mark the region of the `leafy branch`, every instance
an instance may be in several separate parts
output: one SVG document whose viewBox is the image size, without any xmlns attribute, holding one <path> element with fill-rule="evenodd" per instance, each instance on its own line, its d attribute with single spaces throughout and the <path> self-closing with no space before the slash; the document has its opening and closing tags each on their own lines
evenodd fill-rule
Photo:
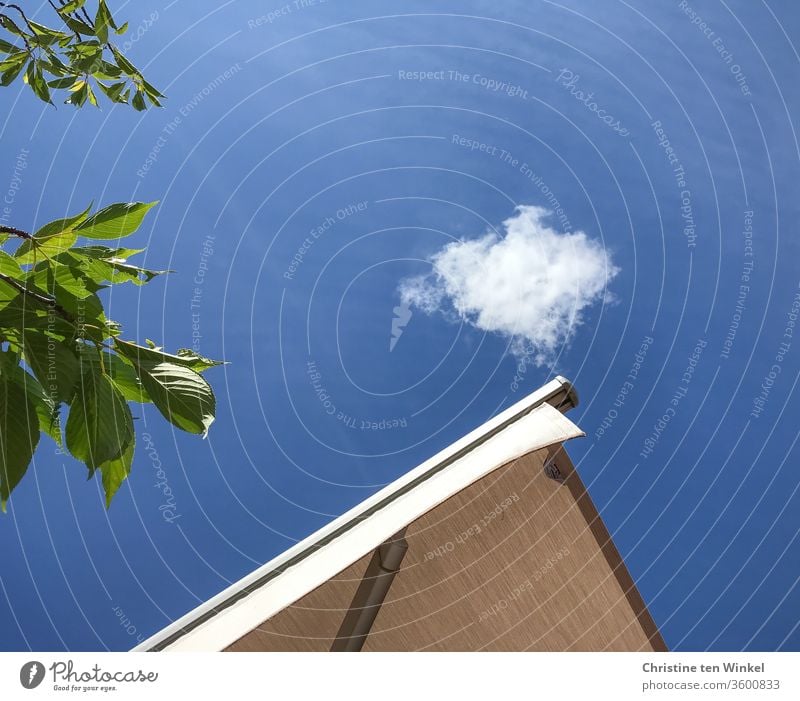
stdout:
<svg viewBox="0 0 800 701">
<path fill-rule="evenodd" d="M 150 105 L 160 107 L 163 96 L 122 53 L 110 40 L 111 36 L 125 34 L 128 24 L 118 25 L 104 0 L 99 0 L 93 18 L 86 9 L 86 0 L 61 1 L 60 5 L 48 0 L 63 29 L 56 29 L 30 19 L 18 4 L 0 2 L 0 28 L 4 29 L 7 37 L 0 39 L 0 86 L 8 86 L 20 77 L 42 101 L 52 104 L 52 90 L 61 91 L 69 95 L 64 102 L 79 107 L 87 103 L 98 106 L 96 88 L 112 102 L 130 104 L 137 110 L 144 111 Z"/>
<path fill-rule="evenodd" d="M 132 468 L 136 437 L 129 403 L 152 403 L 166 419 L 184 431 L 205 435 L 215 418 L 215 395 L 201 373 L 221 363 L 184 348 L 171 355 L 149 341 L 144 346 L 121 338 L 122 326 L 107 317 L 99 294 L 108 286 L 126 283 L 142 285 L 169 271 L 149 270 L 128 261 L 143 250 L 97 244 L 97 240 L 116 242 L 136 231 L 153 203 L 118 203 L 91 213 L 91 207 L 74 216 L 50 222 L 33 233 L 12 226 L 0 225 L 0 507 L 5 510 L 7 499 L 26 473 L 43 433 L 87 466 L 90 477 L 100 471 L 107 507 Z M 125 32 L 128 24 L 117 25 L 104 0 L 97 0 L 95 13 L 90 13 L 84 0 L 47 0 L 59 20 L 59 29 L 48 27 L 29 17 L 19 4 L 0 1 L 0 49 L 0 87 L 10 85 L 21 76 L 37 98 L 51 104 L 54 91 L 68 94 L 65 102 L 80 107 L 87 103 L 98 106 L 96 88 L 113 103 L 126 103 L 141 111 L 160 104 L 161 95 L 110 39 Z M 66 423 L 62 425 L 62 412 L 67 412 Z"/>
<path fill-rule="evenodd" d="M 215 418 L 215 401 L 213 390 L 200 373 L 221 363 L 184 348 L 170 355 L 150 342 L 144 345 L 121 339 L 121 326 L 107 317 L 98 293 L 111 285 L 130 283 L 140 286 L 169 271 L 151 270 L 128 262 L 143 249 L 114 248 L 96 243 L 100 239 L 117 241 L 135 232 L 154 203 L 118 203 L 92 213 L 90 208 L 74 216 L 50 222 L 32 234 L 10 227 L 0 228 L 0 505 L 4 509 L 10 494 L 26 472 L 43 432 L 87 466 L 90 476 L 100 471 L 107 505 L 130 472 L 135 448 L 135 435 L 129 402 L 153 403 L 166 419 L 184 431 L 205 435 Z M 60 415 L 66 406 L 69 415 L 63 428 Z"/>
</svg>

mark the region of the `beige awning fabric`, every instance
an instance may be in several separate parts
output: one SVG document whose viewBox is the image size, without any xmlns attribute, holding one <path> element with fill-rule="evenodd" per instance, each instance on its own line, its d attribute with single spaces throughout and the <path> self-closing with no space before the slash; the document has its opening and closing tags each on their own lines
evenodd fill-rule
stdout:
<svg viewBox="0 0 800 701">
<path fill-rule="evenodd" d="M 366 641 L 363 651 L 657 651 L 667 649 L 619 555 L 563 449 L 557 447 L 531 452 L 481 479 L 412 523 L 406 534 L 408 551 Z M 369 561 L 368 555 L 226 648 L 233 651 L 329 651 Z"/>
<path fill-rule="evenodd" d="M 444 450 L 313 535 L 136 647 L 140 650 L 330 650 L 377 548 L 401 531 L 409 547 L 364 645 L 364 650 L 593 649 L 636 650 L 663 649 L 663 643 L 561 444 L 584 433 L 561 413 L 578 402 L 568 380 L 557 378 Z"/>
</svg>

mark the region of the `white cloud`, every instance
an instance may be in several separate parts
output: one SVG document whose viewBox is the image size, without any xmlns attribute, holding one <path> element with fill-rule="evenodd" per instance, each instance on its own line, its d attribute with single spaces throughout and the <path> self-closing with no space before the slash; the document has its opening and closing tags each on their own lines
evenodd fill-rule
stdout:
<svg viewBox="0 0 800 701">
<path fill-rule="evenodd" d="M 431 257 L 432 270 L 430 274 L 402 280 L 399 291 L 403 302 L 430 314 L 438 311 L 463 320 L 480 330 L 502 334 L 512 340 L 512 350 L 517 355 L 527 355 L 538 365 L 551 364 L 560 346 L 570 340 L 576 327 L 582 323 L 584 310 L 600 301 L 609 300 L 605 285 L 620 271 L 613 264 L 609 253 L 596 241 L 588 238 L 584 232 L 561 233 L 549 227 L 544 221 L 551 213 L 545 209 L 533 206 L 518 206 L 513 217 L 503 221 L 504 235 L 490 232 L 475 240 L 463 240 L 448 244 Z"/>
</svg>

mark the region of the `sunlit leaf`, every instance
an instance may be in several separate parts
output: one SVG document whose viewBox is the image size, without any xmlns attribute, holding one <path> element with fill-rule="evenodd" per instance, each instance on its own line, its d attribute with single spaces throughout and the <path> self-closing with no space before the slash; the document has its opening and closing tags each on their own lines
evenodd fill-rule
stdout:
<svg viewBox="0 0 800 701">
<path fill-rule="evenodd" d="M 68 76 L 61 78 L 55 79 L 48 82 L 48 86 L 54 89 L 70 89 L 80 80 L 78 76 Z"/>
<path fill-rule="evenodd" d="M 67 345 L 43 334 L 33 333 L 27 333 L 24 337 L 23 345 L 25 361 L 30 367 L 40 384 L 54 402 L 69 401 L 72 396 L 79 373 L 79 364 L 75 352 Z"/>
<path fill-rule="evenodd" d="M 126 400 L 141 403 L 150 403 L 151 400 L 143 386 L 133 366 L 118 356 L 107 351 L 102 352 L 102 363 L 106 373 Z M 88 346 L 84 346 L 85 350 L 80 354 L 81 364 L 84 368 L 90 365 L 100 365 L 100 357 L 96 351 Z"/>
<path fill-rule="evenodd" d="M 16 51 L 20 48 L 4 40 L 0 39 L 0 52 L 8 54 Z"/>
<path fill-rule="evenodd" d="M 10 68 L 26 63 L 29 57 L 29 55 L 27 51 L 15 49 L 7 58 L 0 62 L 0 72 L 4 72 Z"/>
<path fill-rule="evenodd" d="M 22 278 L 23 272 L 16 260 L 4 251 L 0 250 L 0 273 L 16 279 Z"/>
<path fill-rule="evenodd" d="M 223 361 L 213 360 L 198 354 L 192 349 L 182 348 L 177 351 L 177 355 L 186 366 L 198 372 L 202 372 L 213 367 L 227 364 Z"/>
<path fill-rule="evenodd" d="M 0 279 L 0 313 L 12 304 L 20 294 L 18 289 L 4 280 Z"/>
<path fill-rule="evenodd" d="M 71 0 L 58 8 L 58 12 L 63 15 L 74 12 L 79 9 L 85 4 L 86 0 Z"/>
<path fill-rule="evenodd" d="M 160 348 L 146 347 L 119 339 L 115 339 L 115 347 L 119 353 L 135 363 L 157 363 L 166 362 L 184 366 L 197 372 L 201 372 L 215 366 L 224 365 L 223 361 L 211 360 L 200 355 L 189 349 L 180 349 L 177 354 L 164 353 Z"/>
<path fill-rule="evenodd" d="M 132 465 L 135 447 L 135 435 L 128 445 L 119 456 L 103 463 L 99 467 L 106 499 L 106 508 L 108 509 L 114 496 L 121 485 L 130 473 Z"/>
<path fill-rule="evenodd" d="M 80 35 L 89 36 L 94 36 L 95 32 L 88 24 L 77 18 L 72 16 L 62 15 L 63 20 L 70 30 Z"/>
<path fill-rule="evenodd" d="M 112 239 L 126 236 L 137 230 L 148 210 L 158 202 L 143 203 L 139 202 L 119 203 L 111 205 L 100 210 L 76 227 L 75 230 L 80 236 L 97 239 Z"/>
<path fill-rule="evenodd" d="M 215 418 L 215 397 L 209 384 L 197 373 L 184 366 L 166 362 L 155 363 L 145 362 L 135 364 L 143 386 L 156 406 L 165 418 L 178 427 L 187 432 L 205 435 Z"/>
<path fill-rule="evenodd" d="M 28 54 L 22 51 L 23 55 L 22 60 L 18 59 L 15 60 L 10 67 L 3 69 L 0 75 L 0 85 L 4 86 L 8 86 L 17 78 L 24 68 L 28 59 Z"/>
<path fill-rule="evenodd" d="M 51 258 L 68 249 L 77 241 L 77 235 L 73 229 L 67 229 L 61 232 L 47 235 L 38 235 L 24 241 L 14 254 L 20 264 L 27 264 L 47 257 Z"/>
<path fill-rule="evenodd" d="M 147 109 L 146 105 L 143 92 L 144 91 L 138 90 L 137 91 L 134 96 L 131 105 L 138 111 L 143 111 Z"/>
<path fill-rule="evenodd" d="M 86 464 L 91 474 L 100 465 L 120 456 L 133 439 L 133 421 L 127 402 L 108 376 L 104 374 L 95 366 L 91 366 L 80 378 L 70 405 L 70 410 L 65 429 L 66 445 L 72 455 Z"/>
<path fill-rule="evenodd" d="M 33 405 L 24 388 L 12 380 L 12 375 L 18 371 L 11 359 L 3 352 L 4 357 L 0 362 L 0 506 L 5 512 L 5 506 L 10 494 L 25 474 L 39 441 L 39 419 Z"/>
</svg>

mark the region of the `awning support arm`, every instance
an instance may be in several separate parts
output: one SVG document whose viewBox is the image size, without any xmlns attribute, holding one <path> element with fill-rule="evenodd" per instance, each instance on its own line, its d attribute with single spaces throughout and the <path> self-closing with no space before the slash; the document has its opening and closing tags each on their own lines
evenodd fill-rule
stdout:
<svg viewBox="0 0 800 701">
<path fill-rule="evenodd" d="M 345 651 L 354 652 L 361 651 L 374 622 L 405 556 L 408 546 L 405 536 L 406 529 L 403 529 L 382 544 L 375 550 L 342 623 L 330 651 Z"/>
</svg>

